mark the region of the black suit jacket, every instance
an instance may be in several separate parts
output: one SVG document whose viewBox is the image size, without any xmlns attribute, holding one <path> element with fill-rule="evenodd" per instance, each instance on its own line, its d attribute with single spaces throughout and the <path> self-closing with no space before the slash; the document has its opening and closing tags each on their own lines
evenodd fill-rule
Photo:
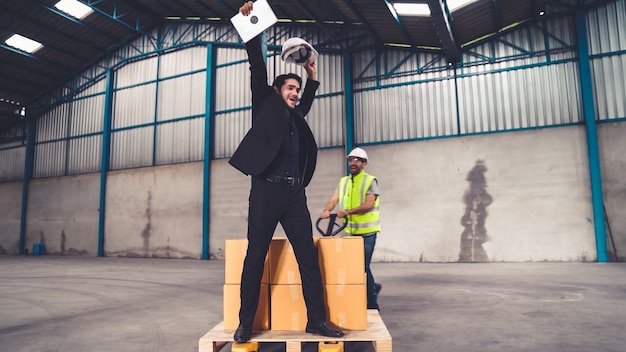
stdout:
<svg viewBox="0 0 626 352">
<path fill-rule="evenodd" d="M 250 63 L 252 96 L 252 126 L 228 162 L 246 175 L 257 176 L 263 174 L 279 152 L 283 136 L 289 125 L 290 114 L 294 114 L 295 123 L 298 130 L 300 147 L 299 168 L 303 186 L 307 186 L 312 178 L 316 166 L 317 150 L 317 145 L 310 129 L 304 118 L 309 111 L 320 83 L 314 80 L 307 80 L 300 102 L 293 110 L 289 108 L 280 95 L 275 92 L 272 86 L 267 85 L 267 71 L 261 48 L 260 35 L 245 44 Z"/>
</svg>

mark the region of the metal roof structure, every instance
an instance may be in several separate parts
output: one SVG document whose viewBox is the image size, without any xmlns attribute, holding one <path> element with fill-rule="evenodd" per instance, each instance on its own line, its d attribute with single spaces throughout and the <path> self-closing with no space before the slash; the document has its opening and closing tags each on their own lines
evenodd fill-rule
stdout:
<svg viewBox="0 0 626 352">
<path fill-rule="evenodd" d="M 0 133 L 15 125 L 21 109 L 58 86 L 126 41 L 141 36 L 165 22 L 178 21 L 216 21 L 230 24 L 229 20 L 237 11 L 243 0 L 80 0 L 94 11 L 80 21 L 53 7 L 58 0 L 0 0 Z M 571 11 L 607 0 L 477 0 L 453 12 L 449 11 L 445 0 L 398 0 L 398 2 L 419 2 L 429 4 L 432 16 L 399 16 L 393 9 L 392 0 L 268 0 L 279 19 L 310 23 L 323 28 L 331 23 L 364 26 L 381 47 L 389 45 L 418 49 L 442 50 L 450 62 L 458 62 L 462 46 L 474 41 L 487 38 L 513 25 L 537 18 L 540 11 L 547 7 Z M 43 43 L 43 48 L 30 55 L 13 48 L 4 43 L 14 32 Z"/>
</svg>

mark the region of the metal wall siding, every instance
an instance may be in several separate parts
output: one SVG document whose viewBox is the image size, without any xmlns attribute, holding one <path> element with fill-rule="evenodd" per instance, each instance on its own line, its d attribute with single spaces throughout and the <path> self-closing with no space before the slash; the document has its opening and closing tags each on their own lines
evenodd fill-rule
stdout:
<svg viewBox="0 0 626 352">
<path fill-rule="evenodd" d="M 215 78 L 216 80 L 215 87 L 215 111 L 218 112 L 252 106 L 251 105 L 252 96 L 250 86 L 251 83 L 249 65 L 247 61 L 231 65 L 217 67 Z M 218 58 L 221 56 L 222 48 L 218 52 Z M 223 54 L 233 54 L 230 50 Z"/>
<path fill-rule="evenodd" d="M 95 172 L 99 171 L 101 166 L 102 144 L 102 139 L 101 135 L 94 135 L 94 136 L 72 139 L 69 141 L 68 162 L 68 174 L 74 174 Z"/>
<path fill-rule="evenodd" d="M 158 93 L 158 109 L 157 120 L 159 121 L 177 118 L 200 115 L 204 114 L 206 103 L 206 73 L 203 71 L 198 73 L 187 75 L 165 80 L 159 82 Z"/>
<path fill-rule="evenodd" d="M 189 48 L 167 53 L 160 56 L 159 73 L 159 77 L 163 79 L 167 77 L 174 76 L 190 72 L 206 69 L 207 59 L 207 50 L 206 46 L 196 46 Z"/>
<path fill-rule="evenodd" d="M 541 42 L 544 37 L 547 38 L 548 48 L 543 49 L 555 49 L 573 47 L 576 45 L 576 39 L 574 17 L 572 16 L 551 19 L 544 22 L 544 31 L 534 32 L 537 42 Z"/>
<path fill-rule="evenodd" d="M 167 164 L 202 160 L 203 156 L 204 138 L 204 118 L 195 118 L 197 119 L 184 120 L 161 124 L 157 126 L 156 135 L 157 140 L 156 157 L 156 164 L 160 165 Z"/>
<path fill-rule="evenodd" d="M 71 119 L 71 127 L 70 136 L 75 136 L 102 131 L 103 125 L 105 95 L 97 95 L 86 98 L 74 100 L 72 104 Z"/>
<path fill-rule="evenodd" d="M 456 129 L 454 94 L 454 86 L 452 80 L 442 80 L 409 85 L 404 85 L 378 90 L 371 90 L 360 92 L 355 95 L 355 134 L 357 143 L 368 143 L 449 135 L 455 133 Z"/>
<path fill-rule="evenodd" d="M 626 1 L 615 1 L 587 14 L 587 21 L 590 55 L 597 55 L 611 53 L 617 53 L 611 55 L 592 58 L 591 66 L 594 86 L 595 107 L 597 119 L 604 120 L 626 117 L 626 68 L 626 27 Z"/>
<path fill-rule="evenodd" d="M 589 42 L 590 40 L 589 50 L 592 55 L 612 52 L 621 51 L 626 49 L 626 1 L 620 0 L 608 4 L 595 10 L 590 11 L 587 15 L 587 23 Z"/>
<path fill-rule="evenodd" d="M 340 146 L 344 145 L 344 124 L 345 118 L 344 97 L 343 96 L 318 97 L 315 101 L 306 119 L 316 139 L 318 147 L 327 147 Z"/>
<path fill-rule="evenodd" d="M 111 169 L 118 169 L 147 166 L 151 166 L 153 163 L 152 161 L 154 141 L 154 130 L 151 125 L 150 127 L 146 127 L 120 131 L 116 131 L 112 133 L 111 142 L 111 158 L 110 163 Z"/>
<path fill-rule="evenodd" d="M 18 147 L 20 148 L 0 149 L 0 165 L 3 165 L 0 168 L 0 182 L 17 180 L 23 178 L 24 172 L 25 157 L 26 151 L 26 147 Z"/>
<path fill-rule="evenodd" d="M 594 89 L 596 113 L 599 120 L 603 120 L 626 117 L 626 54 L 607 57 L 592 60 L 592 69 L 594 80 Z"/>
<path fill-rule="evenodd" d="M 558 124 L 565 124 L 580 121 L 578 79 L 575 63 L 566 63 L 558 65 L 542 66 L 520 70 L 505 71 L 494 74 L 468 76 L 459 79 L 459 107 L 461 124 L 460 133 L 479 133 L 500 130 L 544 126 Z"/>
<path fill-rule="evenodd" d="M 113 116 L 113 122 L 112 127 L 115 129 L 153 122 L 155 117 L 156 95 L 156 83 L 149 83 L 151 84 L 142 85 L 115 91 L 114 95 Z"/>
<path fill-rule="evenodd" d="M 37 125 L 36 142 L 40 142 L 53 140 L 63 138 L 67 136 L 67 127 L 69 115 L 69 110 L 71 103 L 65 103 L 54 108 L 37 120 Z"/>
<path fill-rule="evenodd" d="M 65 175 L 65 167 L 66 163 L 65 161 L 67 141 L 59 141 L 57 142 L 53 142 L 35 145 L 35 157 L 33 175 L 35 178 L 59 176 Z"/>
<path fill-rule="evenodd" d="M 234 112 L 219 114 L 215 114 L 215 128 L 213 158 L 224 158 L 232 155 L 240 142 L 251 127 L 251 110 L 240 110 Z"/>
<path fill-rule="evenodd" d="M 117 69 L 115 77 L 115 88 L 122 88 L 155 80 L 157 76 L 158 59 L 155 55 L 151 57 L 147 57 L 141 60 L 128 63 Z"/>
<path fill-rule="evenodd" d="M 98 94 L 104 93 L 106 89 L 106 79 L 99 79 L 94 82 L 90 82 L 87 78 L 83 78 L 76 84 L 88 84 L 84 89 L 77 93 L 75 97 L 78 98 Z"/>
</svg>

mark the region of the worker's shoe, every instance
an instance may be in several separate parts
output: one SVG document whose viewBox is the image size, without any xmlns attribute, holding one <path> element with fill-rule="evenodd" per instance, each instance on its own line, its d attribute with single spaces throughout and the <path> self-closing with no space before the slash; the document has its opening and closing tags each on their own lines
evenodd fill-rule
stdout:
<svg viewBox="0 0 626 352">
<path fill-rule="evenodd" d="M 243 324 L 239 324 L 239 325 L 235 332 L 234 337 L 234 341 L 238 343 L 244 343 L 248 341 L 251 337 L 252 333 L 252 327 L 250 326 L 246 326 Z"/>
<path fill-rule="evenodd" d="M 343 332 L 330 326 L 325 322 L 315 323 L 314 324 L 308 323 L 305 332 L 330 337 L 340 337 L 344 336 Z"/>
</svg>

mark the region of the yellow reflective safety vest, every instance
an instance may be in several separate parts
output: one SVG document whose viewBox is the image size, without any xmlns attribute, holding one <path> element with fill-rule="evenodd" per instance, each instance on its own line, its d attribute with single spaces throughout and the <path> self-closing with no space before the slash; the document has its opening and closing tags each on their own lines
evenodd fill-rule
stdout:
<svg viewBox="0 0 626 352">
<path fill-rule="evenodd" d="M 367 192 L 371 185 L 376 180 L 376 176 L 368 175 L 364 171 L 353 177 L 351 175 L 343 177 L 340 181 L 338 190 L 339 200 L 339 209 L 348 210 L 358 207 L 365 202 Z M 353 214 L 348 216 L 348 223 L 344 231 L 349 234 L 354 235 L 361 235 L 374 233 L 380 231 L 379 210 L 379 197 L 377 197 L 374 203 L 374 207 L 369 212 L 362 214 Z"/>
</svg>

